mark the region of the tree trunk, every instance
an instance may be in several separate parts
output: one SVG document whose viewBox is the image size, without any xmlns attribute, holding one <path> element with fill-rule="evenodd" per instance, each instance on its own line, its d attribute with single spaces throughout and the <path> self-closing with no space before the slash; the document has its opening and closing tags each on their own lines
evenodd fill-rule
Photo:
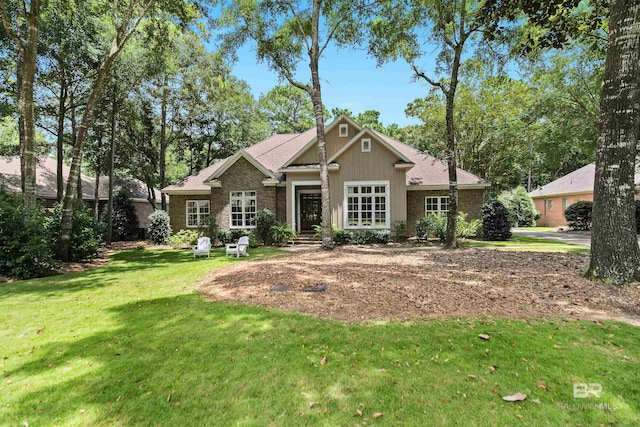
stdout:
<svg viewBox="0 0 640 427">
<path fill-rule="evenodd" d="M 640 278 L 640 257 L 636 233 L 634 196 L 635 184 L 634 180 L 637 145 L 640 133 L 640 0 L 612 0 L 610 10 L 608 46 L 600 100 L 600 130 L 597 144 L 593 212 L 593 227 L 591 245 L 591 261 L 587 276 L 620 285 Z"/>
<path fill-rule="evenodd" d="M 333 249 L 333 243 L 329 181 L 329 174 L 327 160 L 324 124 L 324 120 L 319 73 L 319 20 L 321 0 L 314 0 L 313 4 L 312 23 L 312 38 L 309 64 L 311 73 L 312 85 L 311 97 L 313 105 L 317 131 L 317 145 L 320 171 L 321 191 L 322 217 L 322 249 Z"/>
<path fill-rule="evenodd" d="M 107 219 L 106 244 L 111 246 L 113 234 L 113 196 L 114 180 L 115 158 L 116 115 L 117 113 L 116 89 L 114 88 L 112 99 L 111 124 L 110 147 L 110 156 L 109 179 L 108 194 Z"/>
<path fill-rule="evenodd" d="M 57 201 L 61 202 L 64 194 L 63 173 L 64 145 L 64 124 L 66 113 L 67 91 L 66 83 L 64 75 L 60 83 L 60 89 L 58 111 L 57 138 L 56 140 L 57 158 L 56 186 L 57 190 Z"/>
<path fill-rule="evenodd" d="M 89 126 L 93 119 L 93 114 L 97 103 L 101 94 L 106 76 L 112 64 L 116 57 L 117 52 L 118 51 L 108 54 L 103 61 L 99 69 L 83 115 L 82 120 L 75 139 L 72 154 L 72 160 L 68 179 L 67 179 L 65 195 L 63 200 L 62 219 L 56 246 L 56 257 L 63 261 L 68 261 L 71 232 L 73 224 L 73 206 L 76 194 L 75 189 L 76 183 L 80 170 L 80 162 Z"/>
<path fill-rule="evenodd" d="M 21 146 L 21 160 L 24 176 L 24 197 L 26 206 L 35 206 L 36 202 L 36 152 L 35 129 L 34 99 L 34 83 L 37 64 L 36 63 L 38 32 L 38 25 L 40 1 L 33 1 L 31 4 L 31 9 L 27 16 L 27 39 L 22 52 L 22 84 L 19 108 L 24 121 L 24 145 Z"/>
<path fill-rule="evenodd" d="M 456 227 L 458 211 L 458 196 L 457 173 L 456 148 L 454 113 L 455 96 L 458 82 L 458 74 L 460 66 L 462 50 L 462 44 L 456 44 L 454 51 L 454 58 L 451 73 L 451 77 L 448 90 L 445 92 L 446 100 L 446 154 L 448 167 L 449 187 L 449 203 L 447 215 L 447 222 L 446 237 L 444 247 L 448 249 L 454 249 L 458 248 L 458 244 L 456 234 Z"/>
<path fill-rule="evenodd" d="M 19 137 L 19 147 L 21 166 L 21 191 L 25 193 L 25 165 L 22 156 L 22 151 L 25 144 L 25 135 L 24 116 L 20 110 L 22 93 L 23 69 L 22 52 L 18 49 L 16 61 L 16 103 L 19 107 L 18 129 Z"/>
<path fill-rule="evenodd" d="M 166 186 L 166 160 L 167 140 L 166 136 L 167 116 L 167 92 L 166 88 L 168 84 L 166 73 L 165 74 L 163 84 L 163 89 L 161 105 L 161 122 L 160 145 L 159 171 L 160 185 L 160 190 Z M 167 211 L 167 203 L 165 194 L 161 192 L 161 208 L 163 211 Z"/>
</svg>

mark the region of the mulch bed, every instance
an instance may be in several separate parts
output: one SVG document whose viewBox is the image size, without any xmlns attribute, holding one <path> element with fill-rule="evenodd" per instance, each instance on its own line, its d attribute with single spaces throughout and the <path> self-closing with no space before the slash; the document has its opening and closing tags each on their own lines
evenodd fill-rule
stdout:
<svg viewBox="0 0 640 427">
<path fill-rule="evenodd" d="M 327 252 L 319 250 L 253 262 L 247 262 L 217 270 L 208 275 L 200 289 L 207 297 L 218 301 L 241 302 L 348 322 L 380 320 L 403 320 L 485 315 L 518 319 L 563 317 L 573 319 L 605 320 L 610 319 L 640 325 L 640 283 L 619 287 L 590 281 L 582 277 L 588 266 L 588 255 L 564 253 L 512 252 L 481 249 L 467 249 L 454 251 L 432 250 L 413 252 L 363 251 L 355 247 L 346 247 Z M 303 288 L 326 285 L 325 292 L 303 292 Z M 289 288 L 289 291 L 271 291 L 275 289 Z"/>
</svg>

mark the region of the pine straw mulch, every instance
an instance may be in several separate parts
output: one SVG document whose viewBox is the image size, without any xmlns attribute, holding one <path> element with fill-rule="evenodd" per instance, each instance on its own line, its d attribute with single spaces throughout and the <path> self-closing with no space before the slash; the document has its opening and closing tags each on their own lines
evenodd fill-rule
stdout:
<svg viewBox="0 0 640 427">
<path fill-rule="evenodd" d="M 621 287 L 592 282 L 582 276 L 588 266 L 588 255 L 565 253 L 511 252 L 481 249 L 467 249 L 455 251 L 434 250 L 413 252 L 363 251 L 356 248 L 340 248 L 330 252 L 315 251 L 238 264 L 214 271 L 207 276 L 200 289 L 207 297 L 217 301 L 240 302 L 347 322 L 379 320 L 403 320 L 485 315 L 518 319 L 559 317 L 572 319 L 615 320 L 640 325 L 640 284 L 636 283 Z M 326 291 L 319 293 L 303 292 L 302 288 L 326 285 Z M 284 292 L 271 291 L 277 285 L 291 289 Z"/>
</svg>

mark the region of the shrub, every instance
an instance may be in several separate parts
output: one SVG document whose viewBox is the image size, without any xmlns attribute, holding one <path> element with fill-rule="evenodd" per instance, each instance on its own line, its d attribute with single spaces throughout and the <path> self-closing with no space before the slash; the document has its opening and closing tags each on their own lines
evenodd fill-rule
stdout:
<svg viewBox="0 0 640 427">
<path fill-rule="evenodd" d="M 509 215 L 509 219 L 511 226 L 520 227 L 531 227 L 536 225 L 535 220 L 541 215 L 535 208 L 535 204 L 524 187 L 520 186 L 512 190 L 502 192 L 498 198 L 499 201 L 507 208 Z"/>
<path fill-rule="evenodd" d="M 350 244 L 353 240 L 353 233 L 349 231 L 345 230 L 341 230 L 335 229 L 333 231 L 333 240 L 336 245 L 341 245 Z"/>
<path fill-rule="evenodd" d="M 476 236 L 479 230 L 482 226 L 482 221 L 475 219 L 470 221 L 466 221 L 468 214 L 463 212 L 459 212 L 458 215 L 456 225 L 456 236 L 459 238 L 471 238 Z"/>
<path fill-rule="evenodd" d="M 575 230 L 585 231 L 591 229 L 592 213 L 592 202 L 586 201 L 580 201 L 568 206 L 564 213 L 564 216 L 570 228 Z"/>
<path fill-rule="evenodd" d="M 101 246 L 106 227 L 104 223 L 95 219 L 93 210 L 78 202 L 73 210 L 73 225 L 70 238 L 69 259 L 72 261 L 89 261 L 95 258 L 98 254 L 99 247 Z M 53 237 L 51 244 L 52 249 L 55 242 L 55 238 L 58 234 L 60 228 L 62 217 L 62 208 L 61 204 L 56 204 L 53 208 L 49 209 L 49 215 L 46 222 L 46 226 L 49 231 L 49 235 Z"/>
<path fill-rule="evenodd" d="M 416 235 L 419 240 L 426 240 L 432 236 L 437 238 L 443 242 L 446 238 L 446 222 L 447 224 L 446 214 L 429 213 L 424 217 L 418 220 L 415 225 Z"/>
<path fill-rule="evenodd" d="M 257 239 L 267 246 L 273 243 L 273 227 L 278 226 L 278 223 L 276 219 L 276 215 L 268 209 L 264 209 L 257 213 L 255 219 L 255 226 L 256 224 L 255 233 Z"/>
<path fill-rule="evenodd" d="M 188 248 L 196 244 L 199 237 L 199 233 L 194 230 L 180 230 L 180 231 L 171 236 L 167 239 L 167 243 L 174 248 Z"/>
<path fill-rule="evenodd" d="M 218 241 L 222 244 L 235 243 L 239 240 L 239 238 L 246 235 L 250 238 L 250 247 L 255 248 L 259 244 L 255 235 L 252 231 L 244 229 L 232 229 L 234 230 L 222 231 L 218 231 L 217 236 Z"/>
<path fill-rule="evenodd" d="M 388 243 L 389 239 L 389 232 L 385 230 L 361 230 L 353 233 L 350 243 L 355 244 L 361 245 L 376 244 L 384 244 Z"/>
<path fill-rule="evenodd" d="M 198 230 L 198 234 L 201 236 L 205 236 L 210 237 L 212 241 L 216 239 L 219 231 L 219 225 L 218 227 L 217 217 L 211 216 L 200 223 Z"/>
<path fill-rule="evenodd" d="M 0 275 L 20 279 L 25 279 L 47 275 L 55 266 L 53 259 L 53 244 L 54 238 L 45 224 L 44 210 L 38 207 L 26 209 L 21 196 L 8 193 L 0 189 Z"/>
<path fill-rule="evenodd" d="M 395 221 L 393 224 L 394 236 L 394 240 L 398 242 L 403 242 L 407 240 L 407 225 L 406 221 Z"/>
<path fill-rule="evenodd" d="M 148 229 L 147 231 L 149 239 L 156 244 L 165 244 L 170 236 L 171 232 L 170 219 L 168 213 L 162 210 L 155 210 L 148 218 Z"/>
<path fill-rule="evenodd" d="M 136 239 L 138 235 L 139 221 L 133 204 L 126 192 L 121 191 L 114 197 L 113 204 L 113 213 L 112 222 L 113 232 L 122 240 Z"/>
<path fill-rule="evenodd" d="M 297 233 L 292 229 L 290 225 L 286 224 L 278 224 L 271 227 L 271 231 L 270 240 L 277 245 L 281 245 L 297 237 Z"/>
<path fill-rule="evenodd" d="M 508 240 L 511 236 L 511 226 L 509 220 L 509 213 L 506 207 L 498 200 L 490 200 L 483 205 L 481 211 L 482 219 L 483 235 L 485 240 L 494 241 L 503 241 Z"/>
</svg>

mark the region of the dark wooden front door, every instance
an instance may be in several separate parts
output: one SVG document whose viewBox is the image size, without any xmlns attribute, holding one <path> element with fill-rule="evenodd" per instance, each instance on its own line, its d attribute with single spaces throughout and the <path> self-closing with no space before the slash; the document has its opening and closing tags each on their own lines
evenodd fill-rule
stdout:
<svg viewBox="0 0 640 427">
<path fill-rule="evenodd" d="M 313 226 L 321 224 L 321 215 L 322 211 L 321 196 L 319 193 L 304 193 L 300 195 L 300 231 L 313 231 Z"/>
</svg>

